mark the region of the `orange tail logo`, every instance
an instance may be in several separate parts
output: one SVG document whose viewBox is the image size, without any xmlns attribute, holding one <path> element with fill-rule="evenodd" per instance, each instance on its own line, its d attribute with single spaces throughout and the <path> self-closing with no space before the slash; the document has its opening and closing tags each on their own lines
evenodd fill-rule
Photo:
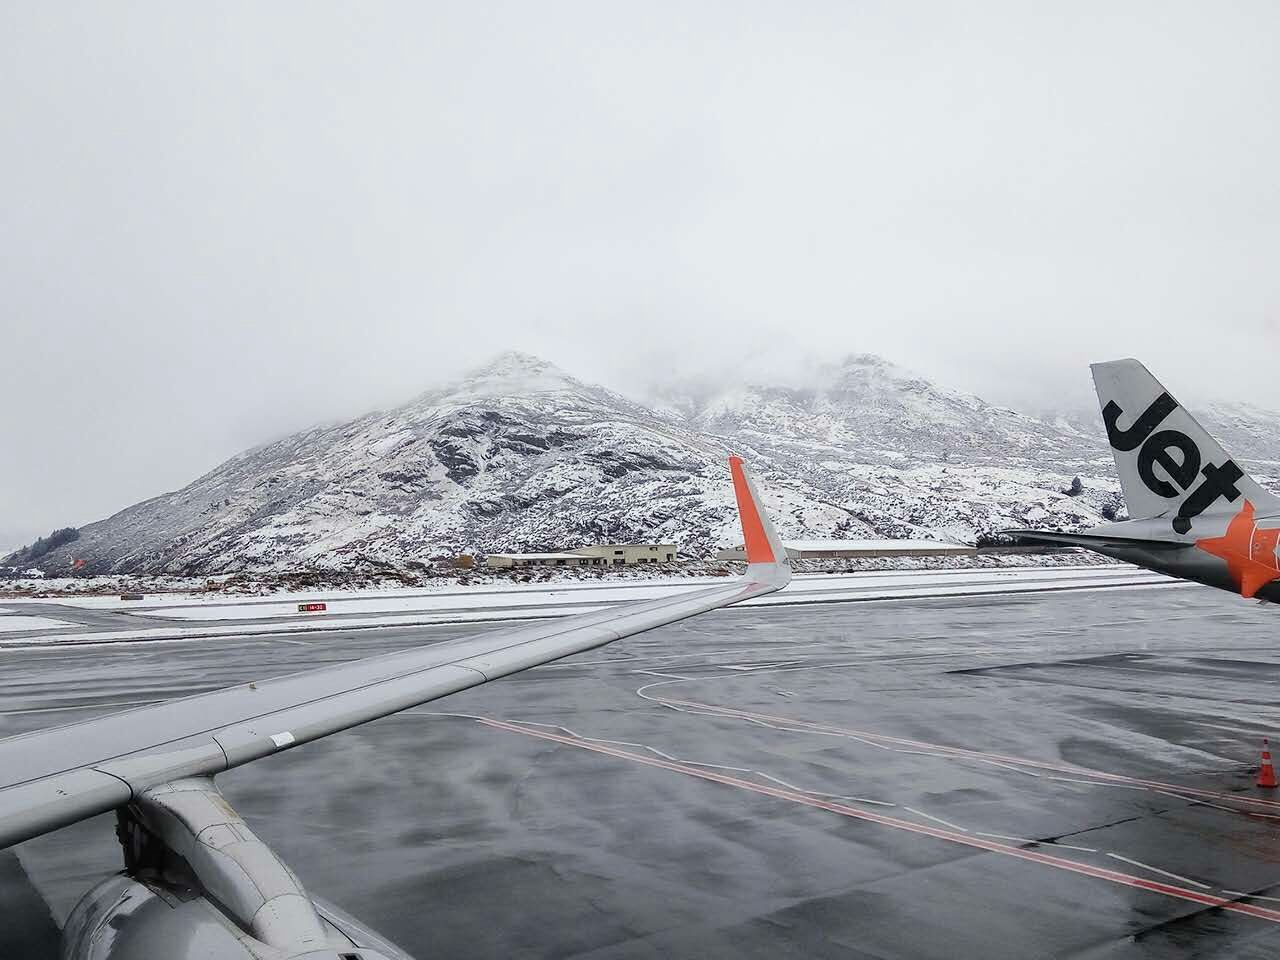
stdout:
<svg viewBox="0 0 1280 960">
<path fill-rule="evenodd" d="M 1220 537 L 1204 538 L 1196 541 L 1197 547 L 1226 561 L 1230 575 L 1237 585 L 1243 598 L 1252 598 L 1263 586 L 1280 577 L 1280 565 L 1277 560 L 1276 549 L 1280 534 L 1280 529 L 1257 529 L 1255 521 L 1255 509 L 1250 501 L 1245 500 L 1243 508 L 1230 522 L 1224 535 Z"/>
</svg>

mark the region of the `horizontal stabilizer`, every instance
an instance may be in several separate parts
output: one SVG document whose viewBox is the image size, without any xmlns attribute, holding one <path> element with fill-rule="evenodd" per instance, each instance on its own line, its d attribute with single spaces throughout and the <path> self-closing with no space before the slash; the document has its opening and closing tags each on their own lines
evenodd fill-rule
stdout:
<svg viewBox="0 0 1280 960">
<path fill-rule="evenodd" d="M 1188 543 L 1179 541 L 1100 535 L 1062 533 L 1021 529 L 999 531 L 999 535 L 1029 541 L 1064 546 L 1077 546 L 1092 549 L 1111 547 L 1116 548 L 1171 549 L 1188 547 Z"/>
</svg>

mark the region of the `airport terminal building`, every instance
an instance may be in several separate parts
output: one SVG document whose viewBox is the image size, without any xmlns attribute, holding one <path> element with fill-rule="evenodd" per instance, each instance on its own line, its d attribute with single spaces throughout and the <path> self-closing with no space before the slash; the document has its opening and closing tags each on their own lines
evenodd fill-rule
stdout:
<svg viewBox="0 0 1280 960">
<path fill-rule="evenodd" d="M 588 546 L 565 552 L 489 554 L 486 559 L 486 566 L 497 569 L 530 566 L 619 566 L 675 562 L 677 554 L 676 544 L 667 543 L 644 543 L 640 544 L 609 544 Z"/>
</svg>

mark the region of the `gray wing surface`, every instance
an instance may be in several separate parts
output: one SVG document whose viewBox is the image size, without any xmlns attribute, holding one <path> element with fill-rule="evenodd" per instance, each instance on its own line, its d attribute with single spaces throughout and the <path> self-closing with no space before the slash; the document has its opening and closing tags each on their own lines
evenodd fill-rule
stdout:
<svg viewBox="0 0 1280 960">
<path fill-rule="evenodd" d="M 87 721 L 0 740 L 0 849 L 122 805 L 151 787 L 182 777 L 216 774 L 248 762 L 495 679 L 603 645 L 634 634 L 781 589 L 790 581 L 784 552 L 738 459 L 730 460 L 744 524 L 762 525 L 770 541 L 766 556 L 750 557 L 746 577 L 672 596 L 431 645 L 147 706 Z"/>
</svg>

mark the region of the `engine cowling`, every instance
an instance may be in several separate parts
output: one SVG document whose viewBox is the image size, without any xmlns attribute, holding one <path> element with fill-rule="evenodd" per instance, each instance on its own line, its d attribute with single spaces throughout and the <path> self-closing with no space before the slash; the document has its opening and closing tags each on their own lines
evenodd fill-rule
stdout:
<svg viewBox="0 0 1280 960">
<path fill-rule="evenodd" d="M 119 812 L 117 833 L 124 851 L 125 871 L 92 889 L 73 910 L 63 930 L 63 960 L 352 960 L 412 960 L 407 954 L 335 907 L 310 896 L 287 865 L 253 833 L 206 776 L 161 784 Z"/>
<path fill-rule="evenodd" d="M 62 960 L 278 960 L 412 960 L 410 956 L 333 906 L 313 899 L 328 941 L 325 949 L 299 954 L 285 953 L 249 936 L 205 897 L 191 890 L 166 889 L 121 873 L 101 883 L 81 899 L 64 925 Z"/>
</svg>

